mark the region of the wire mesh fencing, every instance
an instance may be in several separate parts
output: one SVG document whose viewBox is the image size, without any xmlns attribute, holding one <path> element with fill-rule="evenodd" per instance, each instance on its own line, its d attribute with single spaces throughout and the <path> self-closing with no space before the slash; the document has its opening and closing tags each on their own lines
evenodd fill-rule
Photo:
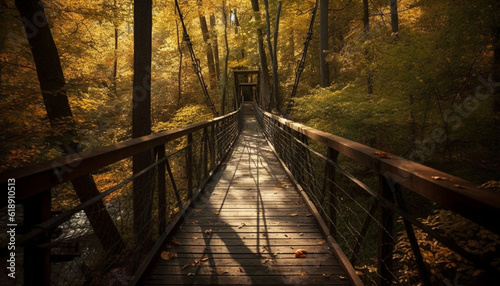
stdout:
<svg viewBox="0 0 500 286">
<path fill-rule="evenodd" d="M 41 167 L 38 172 L 23 175 L 22 170 L 16 173 L 19 190 L 15 208 L 18 225 L 16 236 L 16 276 L 14 280 L 2 274 L 1 285 L 128 285 L 137 283 L 149 264 L 163 247 L 169 232 L 185 212 L 236 140 L 243 123 L 243 109 L 219 118 L 179 129 L 140 138 L 84 154 L 72 155 L 77 160 L 59 160 L 57 164 L 51 162 Z M 7 252 L 2 252 L 2 267 L 8 267 Z M 38 187 L 33 178 L 43 181 Z M 52 185 L 48 190 L 42 187 L 47 184 Z M 46 173 L 53 175 L 47 179 Z M 66 167 L 66 174 L 61 174 Z M 21 186 L 32 186 L 25 189 Z"/>
<path fill-rule="evenodd" d="M 367 285 L 498 285 L 500 278 L 500 241 L 499 230 L 491 222 L 500 209 L 483 198 L 476 209 L 473 195 L 462 199 L 445 193 L 452 189 L 468 190 L 469 186 L 450 175 L 429 176 L 416 184 L 412 174 L 405 174 L 406 182 L 393 173 L 403 173 L 402 169 L 392 169 L 392 173 L 383 170 L 384 159 L 391 159 L 393 155 L 322 132 L 264 112 L 256 107 L 256 116 L 267 138 L 284 164 L 307 195 L 328 227 L 328 232 L 340 246 L 361 279 Z M 400 166 L 412 164 L 415 174 L 439 172 L 426 167 L 398 158 Z M 484 196 L 498 202 L 499 193 L 485 192 Z M 478 212 L 481 208 L 488 209 L 484 214 L 475 215 L 470 212 Z M 444 187 L 436 185 L 444 181 L 454 182 Z M 456 211 L 446 210 L 441 204 L 445 204 Z M 455 211 L 462 212 L 468 219 L 462 216 Z M 429 198 L 436 195 L 436 201 Z"/>
</svg>

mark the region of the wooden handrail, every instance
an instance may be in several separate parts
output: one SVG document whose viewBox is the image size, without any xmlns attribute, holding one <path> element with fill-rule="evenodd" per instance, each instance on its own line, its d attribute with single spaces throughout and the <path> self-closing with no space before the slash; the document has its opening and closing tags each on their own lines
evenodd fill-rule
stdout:
<svg viewBox="0 0 500 286">
<path fill-rule="evenodd" d="M 474 184 L 470 182 L 443 172 L 394 155 L 382 156 L 391 158 L 382 158 L 377 154 L 380 150 L 322 131 L 318 130 L 266 112 L 262 111 L 265 116 L 329 147 L 365 166 L 396 183 L 409 189 L 435 202 L 440 205 L 457 213 L 499 234 L 500 234 L 500 224 L 496 221 L 500 214 L 500 194 L 484 189 L 480 189 Z"/>
<path fill-rule="evenodd" d="M 55 159 L 51 161 L 41 163 L 37 165 L 10 170 L 0 173 L 0 185 L 3 190 L 7 190 L 8 183 L 8 179 L 13 178 L 16 180 L 16 200 L 22 200 L 47 190 L 57 185 L 90 173 L 126 158 L 128 158 L 145 151 L 150 150 L 160 145 L 199 130 L 209 127 L 237 114 L 238 110 L 223 116 L 206 121 L 189 125 L 184 127 L 140 137 L 106 147 L 102 147 L 94 150 L 77 153 Z M 0 207 L 7 205 L 7 196 L 2 196 L 0 203 Z"/>
</svg>

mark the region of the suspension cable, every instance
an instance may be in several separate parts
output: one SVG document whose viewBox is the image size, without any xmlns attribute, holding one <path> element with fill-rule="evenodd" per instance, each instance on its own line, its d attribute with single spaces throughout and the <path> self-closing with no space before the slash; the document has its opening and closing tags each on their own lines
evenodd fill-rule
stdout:
<svg viewBox="0 0 500 286">
<path fill-rule="evenodd" d="M 309 28 L 306 39 L 304 43 L 304 47 L 301 59 L 299 60 L 296 71 L 295 78 L 291 96 L 286 110 L 284 115 L 285 119 L 294 103 L 294 98 L 296 95 L 298 86 L 300 79 L 301 74 L 305 68 L 305 62 L 309 43 L 312 38 L 313 28 L 316 15 L 318 6 L 318 0 L 316 0 L 314 8 L 313 7 Z"/>
<path fill-rule="evenodd" d="M 192 62 L 193 62 L 194 70 L 198 78 L 204 94 L 206 99 L 207 104 L 212 111 L 215 118 L 219 115 L 217 110 L 210 98 L 208 91 L 207 86 L 204 80 L 200 63 L 200 60 L 196 58 L 191 41 L 184 22 L 184 18 L 179 6 L 178 1 L 176 0 L 175 1 L 176 8 L 179 15 L 180 20 L 182 24 L 184 40 L 186 41 L 190 54 Z"/>
</svg>

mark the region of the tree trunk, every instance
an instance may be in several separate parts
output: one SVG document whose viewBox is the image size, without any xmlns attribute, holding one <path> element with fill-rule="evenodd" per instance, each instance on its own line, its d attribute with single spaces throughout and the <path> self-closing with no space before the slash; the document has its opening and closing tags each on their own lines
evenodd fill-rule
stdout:
<svg viewBox="0 0 500 286">
<path fill-rule="evenodd" d="M 278 69 L 277 46 L 278 42 L 279 24 L 282 3 L 280 0 L 278 3 L 276 18 L 275 21 L 274 34 L 273 36 L 274 40 L 273 55 L 272 60 L 273 82 L 274 82 L 273 87 L 273 92 L 274 106 L 279 113 L 280 113 L 280 105 L 279 86 Z"/>
<path fill-rule="evenodd" d="M 115 97 L 117 97 L 117 84 L 118 64 L 118 28 L 115 24 L 114 33 L 114 61 L 113 66 L 112 85 L 112 90 L 114 94 Z"/>
<path fill-rule="evenodd" d="M 114 26 L 114 59 L 113 63 L 112 80 L 112 91 L 115 97 L 117 97 L 117 88 L 118 58 L 118 25 L 115 21 Z M 113 5 L 114 9 L 118 9 L 117 6 L 117 0 L 114 0 L 114 1 Z M 117 17 L 116 14 L 115 17 Z"/>
<path fill-rule="evenodd" d="M 230 54 L 228 39 L 228 35 L 227 31 L 228 27 L 227 19 L 226 2 L 227 1 L 223 0 L 222 5 L 222 14 L 224 26 L 224 36 L 225 48 L 224 67 L 224 71 L 222 75 L 223 83 L 222 81 L 223 92 L 222 90 L 221 107 L 221 115 L 225 114 L 226 99 L 227 95 L 228 75 L 228 70 L 229 52 Z M 235 97 L 237 96 L 235 93 Z"/>
<path fill-rule="evenodd" d="M 179 27 L 179 23 L 180 24 L 178 20 L 176 20 L 176 30 L 177 42 L 177 46 L 179 57 L 179 62 L 177 78 L 178 84 L 178 91 L 177 102 L 176 106 L 178 110 L 180 108 L 182 91 L 182 68 L 183 60 L 182 45 L 180 37 Z"/>
<path fill-rule="evenodd" d="M 211 89 L 216 89 L 217 87 L 217 81 L 215 63 L 214 58 L 214 54 L 212 49 L 212 45 L 210 39 L 210 35 L 205 15 L 201 14 L 201 11 L 199 11 L 199 15 L 200 27 L 202 32 L 203 38 L 205 45 L 206 55 L 207 59 L 207 63 L 209 71 L 209 85 Z"/>
<path fill-rule="evenodd" d="M 59 146 L 67 154 L 76 153 L 81 149 L 76 142 L 77 134 L 65 87 L 65 80 L 59 57 L 42 4 L 36 0 L 16 0 L 16 6 L 21 15 L 36 67 L 42 93 L 43 100 L 51 127 L 59 136 L 58 141 L 62 142 Z M 112 254 L 118 253 L 124 249 L 125 245 L 103 202 L 99 201 L 84 209 L 96 236 L 105 250 Z M 81 203 L 100 194 L 91 175 L 87 175 L 71 181 Z"/>
<path fill-rule="evenodd" d="M 261 80 L 260 82 L 261 86 L 260 91 L 261 89 L 260 106 L 265 110 L 269 110 L 270 94 L 270 79 L 267 58 L 264 47 L 262 28 L 257 28 L 258 43 L 259 57 L 261 69 Z M 261 18 L 259 8 L 258 0 L 252 0 L 252 6 L 256 20 L 259 24 L 261 22 Z"/>
<path fill-rule="evenodd" d="M 390 0 L 391 19 L 392 35 L 397 38 L 398 37 L 399 29 L 399 24 L 398 9 L 398 5 L 397 0 Z"/>
<path fill-rule="evenodd" d="M 214 58 L 215 64 L 215 73 L 216 81 L 219 82 L 220 78 L 220 68 L 219 51 L 218 40 L 216 28 L 216 19 L 214 14 L 212 13 L 210 16 L 210 29 L 212 42 L 214 43 L 212 47 L 213 49 Z"/>
<path fill-rule="evenodd" d="M 329 48 L 328 17 L 328 8 L 329 0 L 320 0 L 320 65 L 321 83 L 321 87 L 328 87 L 330 84 L 330 80 L 329 65 L 326 59 L 326 54 Z"/>
<path fill-rule="evenodd" d="M 366 48 L 365 49 L 365 56 L 367 68 L 367 76 L 366 74 L 367 82 L 367 90 L 368 94 L 372 94 L 373 92 L 373 80 L 372 71 L 370 67 L 369 66 L 371 62 L 371 57 L 370 52 L 368 47 Z M 363 12 L 364 10 L 363 17 L 364 29 L 365 37 L 365 41 L 368 41 L 370 37 L 370 32 L 369 11 L 369 5 L 368 0 L 363 0 Z"/>
<path fill-rule="evenodd" d="M 151 62 L 152 40 L 152 0 L 134 0 L 134 72 L 133 79 L 132 138 L 135 138 L 147 135 L 151 133 Z M 152 232 L 150 223 L 152 214 L 153 193 L 152 182 L 152 172 L 147 172 L 133 181 L 133 200 L 134 222 L 134 233 L 136 236 L 138 246 L 148 242 Z M 133 157 L 133 173 L 136 174 L 151 164 L 153 160 L 152 151 L 147 151 Z"/>
</svg>

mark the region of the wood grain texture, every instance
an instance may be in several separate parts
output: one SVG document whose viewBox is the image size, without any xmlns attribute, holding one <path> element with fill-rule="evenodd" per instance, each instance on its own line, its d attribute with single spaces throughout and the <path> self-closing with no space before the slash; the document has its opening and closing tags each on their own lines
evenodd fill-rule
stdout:
<svg viewBox="0 0 500 286">
<path fill-rule="evenodd" d="M 154 263 L 142 281 L 144 285 L 284 285 L 350 285 L 342 267 L 337 260 L 302 198 L 294 187 L 262 135 L 253 117 L 246 116 L 244 129 L 231 155 L 223 165 L 201 197 L 194 205 L 163 251 L 177 254 L 175 258 L 167 260 L 160 258 Z M 294 258 L 297 249 L 304 249 L 308 252 L 306 258 Z"/>
</svg>

